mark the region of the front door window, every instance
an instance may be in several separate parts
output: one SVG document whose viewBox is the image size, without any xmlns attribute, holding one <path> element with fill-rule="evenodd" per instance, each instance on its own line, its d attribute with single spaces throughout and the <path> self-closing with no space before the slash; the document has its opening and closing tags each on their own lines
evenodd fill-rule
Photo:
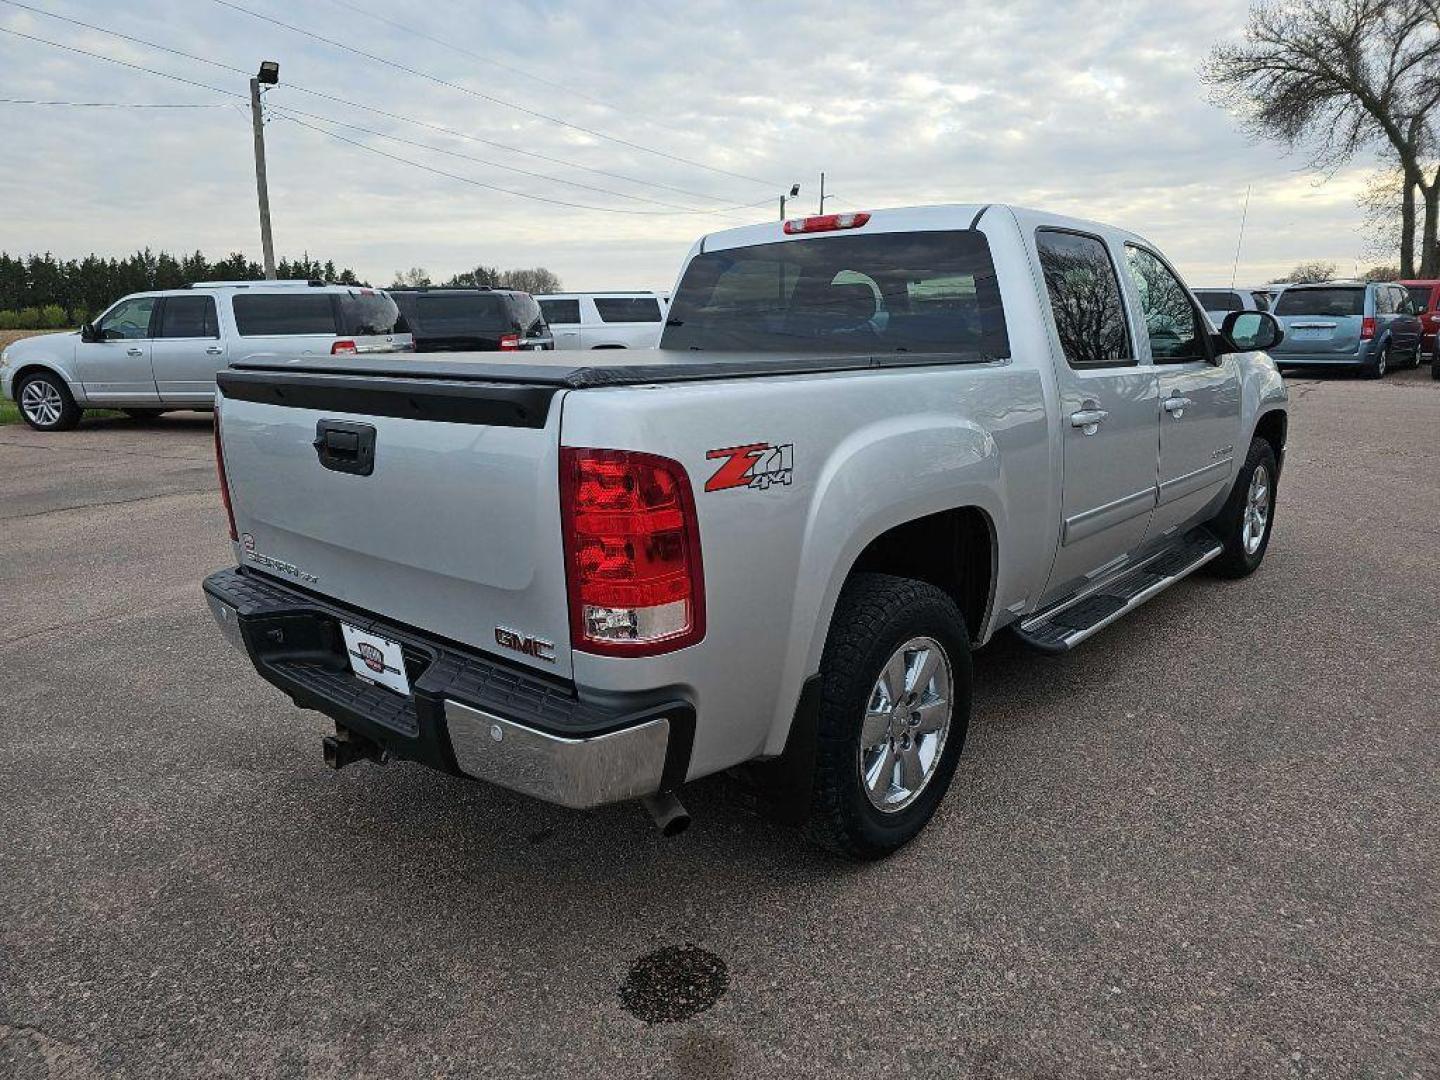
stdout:
<svg viewBox="0 0 1440 1080">
<path fill-rule="evenodd" d="M 96 327 L 102 340 L 144 339 L 149 337 L 151 316 L 158 298 L 146 297 L 126 300 L 109 310 Z"/>
</svg>

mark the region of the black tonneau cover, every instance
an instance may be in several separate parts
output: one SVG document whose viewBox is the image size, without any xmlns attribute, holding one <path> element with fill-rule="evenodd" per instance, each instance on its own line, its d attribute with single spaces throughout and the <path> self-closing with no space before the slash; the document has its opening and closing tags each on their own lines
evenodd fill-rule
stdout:
<svg viewBox="0 0 1440 1080">
<path fill-rule="evenodd" d="M 886 368 L 988 363 L 996 361 L 950 354 L 898 354 L 825 357 L 743 353 L 700 353 L 628 349 L 618 358 L 606 350 L 605 363 L 575 363 L 562 353 L 497 362 L 494 353 L 452 353 L 436 359 L 409 353 L 375 354 L 325 358 L 258 355 L 235 362 L 216 376 L 223 397 L 282 406 L 358 414 L 507 427 L 543 428 L 553 396 L 562 390 L 751 377 L 770 377 Z"/>
<path fill-rule="evenodd" d="M 831 356 L 798 354 L 791 356 L 762 353 L 706 353 L 653 350 L 598 350 L 579 363 L 564 353 L 520 354 L 513 360 L 496 361 L 494 352 L 450 353 L 442 359 L 414 353 L 363 354 L 345 357 L 288 357 L 259 354 L 230 364 L 231 371 L 303 374 L 539 386 L 569 389 L 720 379 L 808 374 L 881 368 L 988 363 L 994 359 L 951 353 L 924 354 L 906 353 Z"/>
</svg>

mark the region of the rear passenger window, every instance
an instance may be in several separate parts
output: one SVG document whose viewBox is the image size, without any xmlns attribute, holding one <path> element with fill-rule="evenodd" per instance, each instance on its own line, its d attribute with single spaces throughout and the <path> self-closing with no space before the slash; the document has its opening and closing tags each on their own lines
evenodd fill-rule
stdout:
<svg viewBox="0 0 1440 1080">
<path fill-rule="evenodd" d="M 1184 285 L 1154 253 L 1133 245 L 1126 245 L 1127 269 L 1139 295 L 1152 358 L 1156 363 L 1173 363 L 1208 359 L 1204 338 L 1207 331 Z"/>
<path fill-rule="evenodd" d="M 1094 237 L 1042 228 L 1035 237 L 1058 335 L 1068 363 L 1075 369 L 1127 365 L 1134 363 L 1116 270 L 1104 243 Z"/>
<path fill-rule="evenodd" d="M 241 336 L 276 336 L 318 334 L 333 335 L 337 333 L 334 309 L 329 293 L 300 293 L 293 295 L 274 294 L 248 295 L 236 295 L 232 301 L 238 331 Z"/>
<path fill-rule="evenodd" d="M 624 322 L 661 322 L 660 308 L 658 300 L 652 297 L 637 297 L 609 298 L 596 297 L 594 302 L 602 321 L 609 323 Z"/>
<path fill-rule="evenodd" d="M 166 299 L 162 313 L 160 338 L 219 338 L 215 302 L 212 296 L 171 296 Z"/>
<path fill-rule="evenodd" d="M 577 324 L 581 322 L 579 303 L 578 299 L 556 299 L 552 300 L 540 300 L 539 302 L 547 323 L 552 325 L 559 324 Z"/>
</svg>

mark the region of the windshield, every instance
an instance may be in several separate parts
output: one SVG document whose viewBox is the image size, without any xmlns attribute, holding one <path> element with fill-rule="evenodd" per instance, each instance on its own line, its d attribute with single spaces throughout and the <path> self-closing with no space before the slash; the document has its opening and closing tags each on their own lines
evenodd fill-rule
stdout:
<svg viewBox="0 0 1440 1080">
<path fill-rule="evenodd" d="M 399 309 L 393 300 L 383 292 L 364 290 L 343 294 L 340 299 L 341 327 L 340 333 L 349 336 L 388 335 L 396 332 L 396 325 L 400 317 Z"/>
<path fill-rule="evenodd" d="M 507 318 L 502 299 L 494 294 L 419 294 L 416 298 L 416 327 L 422 334 L 446 337 L 497 333 L 512 329 L 511 320 Z"/>
<path fill-rule="evenodd" d="M 1275 309 L 1275 314 L 1280 316 L 1311 315 L 1342 317 L 1364 315 L 1364 289 L 1359 287 L 1327 288 L 1297 288 L 1291 287 L 1281 294 Z"/>
<path fill-rule="evenodd" d="M 1010 355 L 1003 310 L 987 240 L 980 232 L 966 230 L 862 235 L 839 235 L 772 243 L 700 254 L 689 263 L 672 303 L 660 348 L 770 352 L 821 352 L 829 354 L 958 353 L 976 357 L 1002 357 Z"/>
</svg>

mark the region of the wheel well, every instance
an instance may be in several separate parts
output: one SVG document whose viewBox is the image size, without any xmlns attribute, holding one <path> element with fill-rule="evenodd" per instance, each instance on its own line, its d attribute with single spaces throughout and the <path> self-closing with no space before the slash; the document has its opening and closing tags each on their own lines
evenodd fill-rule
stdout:
<svg viewBox="0 0 1440 1080">
<path fill-rule="evenodd" d="M 933 514 L 898 525 L 871 541 L 857 559 L 852 571 L 882 572 L 925 581 L 947 592 L 959 606 L 972 639 L 979 639 L 990 600 L 993 572 L 993 530 L 987 514 L 975 507 L 962 507 Z"/>
<path fill-rule="evenodd" d="M 1288 414 L 1281 410 L 1273 410 L 1261 416 L 1256 425 L 1254 435 L 1267 441 L 1270 445 L 1275 456 L 1278 469 L 1282 467 L 1288 427 Z"/>
<path fill-rule="evenodd" d="M 67 380 L 56 370 L 44 364 L 32 363 L 18 369 L 11 382 L 12 395 L 18 395 L 19 388 L 32 376 L 41 373 L 54 376 L 69 390 L 69 385 Z"/>
</svg>

